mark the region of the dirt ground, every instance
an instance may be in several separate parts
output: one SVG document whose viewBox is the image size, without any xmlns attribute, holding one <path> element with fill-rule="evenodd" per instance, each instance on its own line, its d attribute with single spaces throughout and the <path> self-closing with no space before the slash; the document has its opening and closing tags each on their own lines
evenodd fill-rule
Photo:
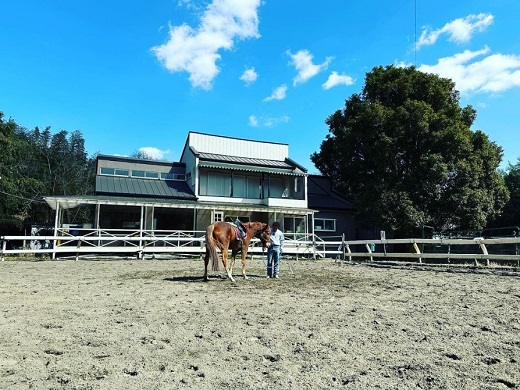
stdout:
<svg viewBox="0 0 520 390">
<path fill-rule="evenodd" d="M 266 279 L 262 260 L 248 261 L 250 280 L 236 279 L 236 285 L 214 272 L 208 283 L 202 282 L 203 264 L 200 260 L 10 261 L 0 262 L 0 389 L 409 389 L 497 389 L 520 388 L 520 276 L 500 273 L 432 269 L 425 270 L 338 264 L 332 260 L 312 261 L 283 261 L 280 280 Z"/>
</svg>

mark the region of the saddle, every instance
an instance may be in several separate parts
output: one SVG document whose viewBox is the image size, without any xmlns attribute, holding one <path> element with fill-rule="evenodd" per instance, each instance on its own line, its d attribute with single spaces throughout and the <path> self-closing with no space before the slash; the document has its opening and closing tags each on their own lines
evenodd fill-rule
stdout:
<svg viewBox="0 0 520 390">
<path fill-rule="evenodd" d="M 241 231 L 241 229 L 235 224 L 231 222 L 228 222 L 231 226 L 234 229 L 235 233 L 236 240 L 242 241 L 245 236 L 245 233 Z"/>
</svg>

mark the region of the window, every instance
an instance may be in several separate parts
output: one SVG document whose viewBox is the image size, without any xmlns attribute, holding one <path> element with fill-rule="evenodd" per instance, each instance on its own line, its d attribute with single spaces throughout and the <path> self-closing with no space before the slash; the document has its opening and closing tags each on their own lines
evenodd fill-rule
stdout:
<svg viewBox="0 0 520 390">
<path fill-rule="evenodd" d="M 109 168 L 101 167 L 100 170 L 100 174 L 105 175 L 114 175 L 114 170 L 113 168 Z"/>
<path fill-rule="evenodd" d="M 247 198 L 250 198 L 259 199 L 261 195 L 260 190 L 261 186 L 260 185 L 261 182 L 259 177 L 248 176 L 247 179 Z"/>
<path fill-rule="evenodd" d="M 186 180 L 186 178 L 184 174 L 180 174 L 168 173 L 161 172 L 163 173 L 160 173 L 160 178 L 163 180 L 175 180 L 182 181 Z"/>
<path fill-rule="evenodd" d="M 145 177 L 145 171 L 141 170 L 132 170 L 132 177 L 136 177 L 143 178 Z"/>
<path fill-rule="evenodd" d="M 314 230 L 317 231 L 332 231 L 330 232 L 336 231 L 336 220 L 334 219 L 323 219 L 315 218 L 314 221 Z"/>
<path fill-rule="evenodd" d="M 234 175 L 233 178 L 233 197 L 243 198 L 247 197 L 247 181 L 245 176 L 241 175 Z"/>
<path fill-rule="evenodd" d="M 158 172 L 146 171 L 145 172 L 145 177 L 148 178 L 158 179 L 159 177 L 159 176 Z"/>
<path fill-rule="evenodd" d="M 215 211 L 213 212 L 213 216 L 212 218 L 213 222 L 220 222 L 224 220 L 224 213 L 221 211 Z"/>
<path fill-rule="evenodd" d="M 269 197 L 276 198 L 281 198 L 284 190 L 283 184 L 283 180 L 280 178 L 275 178 L 271 177 L 269 183 L 270 181 L 270 186 Z"/>
<path fill-rule="evenodd" d="M 231 174 L 222 174 L 213 172 L 209 172 L 202 176 L 200 182 L 200 194 L 210 196 L 230 196 L 231 182 Z"/>
<path fill-rule="evenodd" d="M 129 176 L 129 172 L 130 173 L 128 169 L 115 169 L 114 175 L 117 176 Z"/>
</svg>

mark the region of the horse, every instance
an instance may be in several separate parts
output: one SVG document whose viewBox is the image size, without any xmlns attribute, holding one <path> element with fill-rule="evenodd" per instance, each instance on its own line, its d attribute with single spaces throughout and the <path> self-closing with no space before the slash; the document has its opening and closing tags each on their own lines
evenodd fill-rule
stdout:
<svg viewBox="0 0 520 390">
<path fill-rule="evenodd" d="M 206 247 L 204 281 L 208 281 L 208 267 L 209 259 L 212 258 L 212 267 L 213 271 L 219 271 L 219 257 L 216 248 L 218 247 L 222 254 L 222 262 L 231 281 L 235 282 L 231 272 L 235 262 L 236 253 L 241 252 L 242 264 L 242 274 L 245 280 L 247 278 L 245 269 L 246 265 L 246 256 L 250 242 L 253 237 L 259 238 L 264 248 L 270 247 L 270 228 L 269 224 L 258 222 L 243 223 L 243 225 L 246 235 L 242 240 L 237 236 L 237 232 L 233 225 L 227 222 L 215 222 L 208 226 L 206 232 Z M 232 250 L 230 263 L 228 265 L 228 249 Z"/>
</svg>

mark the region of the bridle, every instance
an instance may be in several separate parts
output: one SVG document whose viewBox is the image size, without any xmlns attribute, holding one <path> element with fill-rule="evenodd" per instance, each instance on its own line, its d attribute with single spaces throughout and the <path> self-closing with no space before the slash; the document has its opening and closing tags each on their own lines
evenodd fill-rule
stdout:
<svg viewBox="0 0 520 390">
<path fill-rule="evenodd" d="M 270 225 L 266 224 L 265 225 L 262 229 L 258 229 L 256 232 L 254 237 L 258 238 L 262 242 L 262 246 L 265 247 L 267 242 L 267 240 L 263 237 L 263 233 L 270 227 L 268 226 Z"/>
</svg>

